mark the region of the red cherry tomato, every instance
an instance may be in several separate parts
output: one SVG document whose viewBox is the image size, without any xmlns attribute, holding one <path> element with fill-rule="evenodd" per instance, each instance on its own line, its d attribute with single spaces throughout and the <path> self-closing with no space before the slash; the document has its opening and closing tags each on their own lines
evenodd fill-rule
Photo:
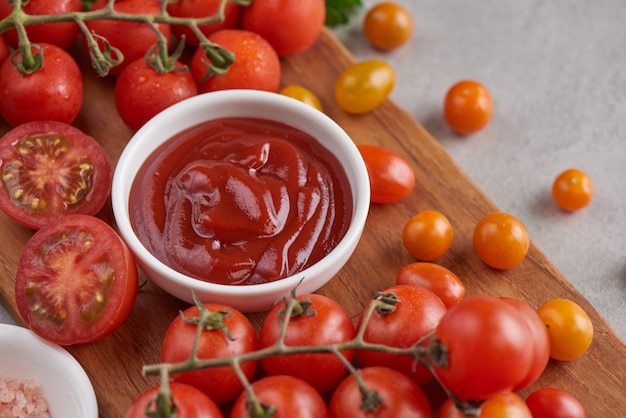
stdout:
<svg viewBox="0 0 626 418">
<path fill-rule="evenodd" d="M 534 418 L 586 418 L 587 416 L 584 407 L 578 399 L 570 393 L 564 390 L 556 388 L 541 388 L 531 393 L 526 399 L 526 403 Z"/>
<path fill-rule="evenodd" d="M 443 113 L 446 121 L 452 130 L 462 135 L 468 135 L 479 131 L 486 127 L 492 117 L 493 111 L 493 105 L 492 98 L 488 89 L 482 84 L 473 80 L 462 80 L 451 87 L 445 96 Z"/>
<path fill-rule="evenodd" d="M 415 183 L 415 176 L 413 171 L 406 159 L 397 153 L 384 147 L 375 145 L 358 145 L 358 149 L 363 159 L 366 166 L 370 183 L 372 203 L 390 203 L 398 201 L 404 198 L 413 190 Z"/>
<path fill-rule="evenodd" d="M 368 304 L 361 314 L 357 328 L 365 326 L 363 337 L 366 342 L 387 345 L 400 348 L 407 348 L 416 344 L 436 327 L 446 311 L 445 304 L 432 292 L 419 286 L 403 285 L 396 285 L 381 292 L 381 296 Z M 373 350 L 356 350 L 357 361 L 361 367 L 378 366 L 385 366 L 399 371 L 411 377 L 419 384 L 424 384 L 432 379 L 432 375 L 422 364 L 416 364 L 415 359 L 405 355 L 400 355 Z M 383 303 L 380 309 L 376 309 L 365 325 L 363 323 L 367 311 L 370 304 L 382 304 L 380 299 L 387 300 L 392 295 L 396 301 L 391 310 L 388 303 Z"/>
<path fill-rule="evenodd" d="M 222 0 L 179 0 L 173 2 L 171 1 L 167 3 L 167 11 L 172 16 L 179 17 L 204 18 L 214 16 L 218 11 Z M 205 36 L 222 29 L 233 29 L 237 27 L 239 23 L 242 10 L 242 6 L 232 1 L 227 1 L 224 7 L 224 17 L 222 21 L 197 26 Z M 185 26 L 173 25 L 171 28 L 172 32 L 179 37 L 184 36 L 185 40 L 188 45 L 199 45 L 199 40 L 192 30 Z"/>
<path fill-rule="evenodd" d="M 356 334 L 350 317 L 341 305 L 332 299 L 322 295 L 311 294 L 297 296 L 299 302 L 311 301 L 305 310 L 294 315 L 290 319 L 284 341 L 287 346 L 294 346 L 326 345 L 345 342 L 352 340 Z M 264 372 L 269 375 L 288 375 L 300 378 L 306 381 L 321 393 L 327 392 L 339 384 L 348 372 L 343 363 L 333 353 L 309 353 L 284 356 L 275 356 L 262 358 L 260 363 Z M 280 333 L 280 328 L 285 306 L 283 302 L 273 308 L 267 315 L 263 323 L 259 337 L 259 347 L 264 348 L 272 345 L 278 340 Z M 354 351 L 345 351 L 341 354 L 349 361 L 353 359 Z"/>
<path fill-rule="evenodd" d="M 452 399 L 446 400 L 438 412 L 437 418 L 467 418 L 471 417 L 482 418 L 535 418 L 530 411 L 523 399 L 513 392 L 505 391 L 492 396 L 479 406 L 479 413 L 470 415 L 465 414 L 456 407 Z"/>
<path fill-rule="evenodd" d="M 176 408 L 176 417 L 183 418 L 223 418 L 223 415 L 216 405 L 208 396 L 198 389 L 190 385 L 173 382 L 169 382 L 169 389 L 171 393 L 171 398 L 170 402 L 174 403 Z M 149 415 L 145 412 L 157 413 L 156 402 L 156 398 L 159 394 L 161 388 L 158 386 L 147 390 L 135 399 L 126 413 L 124 418 L 148 418 L 151 416 L 170 416 L 168 415 Z"/>
<path fill-rule="evenodd" d="M 120 75 L 115 84 L 115 101 L 118 112 L 126 124 L 133 130 L 137 130 L 158 113 L 171 105 L 198 94 L 198 89 L 188 69 L 182 64 L 177 62 L 174 69 L 161 74 L 155 69 L 148 65 L 143 57 L 128 65 Z"/>
<path fill-rule="evenodd" d="M 267 40 L 281 57 L 288 56 L 304 52 L 312 46 L 318 38 L 324 26 L 326 12 L 324 0 L 254 0 L 251 5 L 244 9 L 241 22 L 243 29 L 257 33 Z"/>
<path fill-rule="evenodd" d="M 33 46 L 32 50 L 33 54 L 41 53 L 43 57 L 43 65 L 39 70 L 26 75 L 21 73 L 13 63 L 20 60 L 22 56 L 19 52 L 10 59 L 5 60 L 0 69 L 0 112 L 7 123 L 14 127 L 21 124 L 32 121 L 57 121 L 71 124 L 79 114 L 83 101 L 83 92 L 82 73 L 77 63 L 66 51 L 54 45 L 41 43 L 38 47 Z"/>
<path fill-rule="evenodd" d="M 274 408 L 276 414 L 271 417 L 324 418 L 328 417 L 326 404 L 320 394 L 309 384 L 302 379 L 286 375 L 264 377 L 253 382 L 251 386 L 255 396 L 260 405 L 248 404 L 248 398 L 246 393 L 242 393 L 235 402 L 229 418 L 248 418 L 252 416 L 257 416 L 250 413 L 248 408 L 253 408 L 262 406 L 266 408 Z"/>
<path fill-rule="evenodd" d="M 255 329 L 245 315 L 231 307 L 216 303 L 208 303 L 203 306 L 212 314 L 212 320 L 202 331 L 198 342 L 196 354 L 199 359 L 210 359 L 248 353 L 258 348 L 258 341 Z M 175 374 L 171 376 L 173 381 L 189 384 L 201 390 L 211 398 L 216 404 L 220 405 L 233 400 L 242 392 L 243 386 L 234 369 L 228 366 L 209 368 Z M 161 358 L 163 362 L 180 362 L 189 358 L 196 336 L 197 325 L 186 321 L 182 317 L 191 319 L 200 317 L 198 306 L 192 306 L 186 310 L 172 321 L 167 329 L 162 343 Z M 241 369 L 249 380 L 254 376 L 257 366 L 257 361 L 251 361 L 241 364 Z"/>
<path fill-rule="evenodd" d="M 66 215 L 75 213 L 93 215 L 99 212 L 108 198 L 111 186 L 112 172 L 111 162 L 102 146 L 92 138 L 78 129 L 61 122 L 29 122 L 12 129 L 0 139 L 0 165 L 3 175 L 0 185 L 0 209 L 17 222 L 30 228 L 37 229 Z"/>
<path fill-rule="evenodd" d="M 21 316 L 33 332 L 54 343 L 66 345 L 87 343 L 98 340 L 112 333 L 124 322 L 132 310 L 137 294 L 137 270 L 131 253 L 119 235 L 104 221 L 88 215 L 67 215 L 39 229 L 27 242 L 19 260 L 15 282 L 16 305 Z"/>
<path fill-rule="evenodd" d="M 411 255 L 419 260 L 428 261 L 432 261 L 441 257 L 448 251 L 452 244 L 453 238 L 453 229 L 451 223 L 443 213 L 433 210 L 425 210 L 417 214 L 407 221 L 402 231 L 402 238 L 403 244 L 406 249 Z"/>
<path fill-rule="evenodd" d="M 554 181 L 552 187 L 552 196 L 555 203 L 561 208 L 568 211 L 577 211 L 587 206 L 592 200 L 594 190 L 592 180 L 587 174 L 580 170 L 571 168 L 560 173 Z"/>
<path fill-rule="evenodd" d="M 208 66 L 212 62 L 206 55 L 201 46 L 197 48 L 192 58 L 191 67 L 193 78 L 199 86 L 199 91 L 203 93 L 217 90 L 232 89 L 253 89 L 277 92 L 280 84 L 281 69 L 279 59 L 271 45 L 259 35 L 253 32 L 234 29 L 225 29 L 213 33 L 209 37 L 210 41 L 235 54 L 236 58 L 234 62 L 223 75 L 211 75 L 207 77 Z"/>
<path fill-rule="evenodd" d="M 476 224 L 473 235 L 473 247 L 476 253 L 483 262 L 492 268 L 501 269 L 509 269 L 519 264 L 525 258 L 529 248 L 530 242 L 529 236 L 524 224 L 514 216 L 510 214 L 501 212 L 495 212 L 485 216 Z"/>
<path fill-rule="evenodd" d="M 398 271 L 396 278 L 396 284 L 406 284 L 420 286 L 430 290 L 438 296 L 447 308 L 448 308 L 462 300 L 465 294 L 465 286 L 458 276 L 448 269 L 440 265 L 429 262 L 416 262 L 405 266 Z"/>
</svg>

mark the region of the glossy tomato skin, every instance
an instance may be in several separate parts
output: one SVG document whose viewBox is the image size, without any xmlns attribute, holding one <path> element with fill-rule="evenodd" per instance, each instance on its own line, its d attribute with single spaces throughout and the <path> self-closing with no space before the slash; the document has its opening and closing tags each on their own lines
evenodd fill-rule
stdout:
<svg viewBox="0 0 626 418">
<path fill-rule="evenodd" d="M 57 121 L 71 124 L 79 114 L 83 101 L 83 91 L 82 74 L 78 65 L 72 57 L 63 49 L 54 45 L 41 43 L 39 46 L 43 55 L 44 65 L 38 70 L 29 74 L 21 74 L 10 59 L 5 60 L 0 69 L 0 113 L 7 123 L 13 127 L 31 121 Z M 17 60 L 22 59 L 19 51 L 12 59 Z M 37 49 L 33 47 L 33 54 L 37 54 Z"/>
<path fill-rule="evenodd" d="M 181 418 L 223 418 L 223 415 L 217 406 L 208 396 L 198 389 L 190 385 L 174 382 L 170 382 L 169 387 L 173 401 L 176 405 L 176 417 Z M 125 418 L 147 418 L 146 409 L 151 403 L 150 412 L 156 412 L 153 403 L 160 390 L 160 385 L 147 390 L 135 399 L 126 413 Z"/>
<path fill-rule="evenodd" d="M 369 9 L 364 17 L 362 26 L 364 35 L 371 45 L 381 50 L 386 51 L 395 49 L 407 43 L 411 37 L 413 30 L 413 20 L 407 9 L 394 2 L 384 1 L 376 4 Z"/>
<path fill-rule="evenodd" d="M 203 18 L 213 16 L 218 12 L 221 0 L 180 0 L 175 2 L 168 2 L 167 7 L 168 13 L 172 16 L 180 17 Z M 199 25 L 199 28 L 205 36 L 222 29 L 235 29 L 238 25 L 243 7 L 231 1 L 225 3 L 224 12 L 224 18 L 221 22 Z M 188 45 L 199 45 L 199 38 L 186 26 L 171 25 L 171 32 L 179 37 L 184 36 L 185 40 Z"/>
<path fill-rule="evenodd" d="M 297 85 L 291 84 L 293 85 L 288 85 L 282 88 L 279 93 L 286 96 L 297 100 L 309 105 L 315 108 L 320 111 L 323 111 L 323 107 L 318 97 L 310 90 L 303 86 Z"/>
<path fill-rule="evenodd" d="M 592 199 L 594 191 L 593 183 L 590 177 L 584 172 L 578 169 L 572 168 L 564 171 L 557 176 L 553 183 L 551 193 L 554 201 L 560 208 L 571 212 L 579 210 L 589 205 Z"/>
<path fill-rule="evenodd" d="M 396 285 L 405 284 L 419 286 L 426 288 L 436 294 L 444 304 L 448 308 L 457 303 L 464 298 L 465 292 L 465 286 L 458 276 L 446 267 L 430 262 L 414 262 L 403 267 L 397 272 L 396 279 Z"/>
<path fill-rule="evenodd" d="M 547 329 L 550 342 L 550 357 L 556 360 L 563 361 L 568 361 L 576 359 L 585 353 L 590 346 L 593 340 L 594 328 L 591 319 L 584 309 L 574 301 L 563 298 L 557 298 L 546 301 L 536 311 Z"/>
<path fill-rule="evenodd" d="M 334 88 L 334 94 L 337 104 L 345 111 L 352 114 L 362 114 L 372 111 L 384 102 L 393 90 L 395 83 L 395 72 L 392 66 L 388 63 L 382 60 L 376 59 L 371 59 L 353 64 L 344 69 L 337 78 Z"/>
<path fill-rule="evenodd" d="M 444 100 L 443 113 L 445 120 L 452 130 L 461 135 L 469 135 L 477 132 L 485 128 L 491 120 L 493 113 L 493 101 L 489 90 L 480 82 L 473 80 L 463 80 L 454 84 L 447 92 Z"/>
<path fill-rule="evenodd" d="M 288 0 L 254 0 L 251 5 L 245 8 L 242 14 L 241 24 L 244 29 L 257 33 L 267 40 L 281 57 L 291 56 L 303 52 L 312 47 L 318 38 L 324 25 L 326 13 L 324 0 L 300 0 L 296 1 Z"/>
<path fill-rule="evenodd" d="M 33 332 L 51 342 L 63 345 L 81 344 L 98 340 L 114 332 L 128 317 L 136 300 L 138 286 L 137 269 L 130 251 L 118 234 L 106 223 L 98 218 L 87 215 L 67 215 L 39 229 L 27 242 L 21 255 L 16 273 L 15 288 L 16 303 L 21 316 Z"/>
<path fill-rule="evenodd" d="M 115 84 L 115 103 L 119 114 L 126 124 L 133 130 L 137 130 L 158 113 L 170 106 L 187 98 L 193 97 L 198 94 L 198 89 L 189 70 L 182 64 L 177 62 L 174 69 L 164 73 L 160 73 L 148 65 L 143 57 L 131 63 L 122 71 Z"/>
<path fill-rule="evenodd" d="M 473 247 L 476 253 L 483 262 L 489 266 L 496 269 L 508 269 L 514 267 L 523 261 L 526 256 L 530 245 L 530 241 L 527 229 L 523 223 L 513 215 L 502 212 L 494 212 L 483 217 L 475 226 L 473 236 Z"/>
<path fill-rule="evenodd" d="M 395 370 L 384 367 L 368 367 L 359 369 L 358 373 L 368 390 L 378 392 L 383 401 L 381 405 L 374 411 L 362 410 L 362 396 L 355 378 L 351 374 L 334 391 L 329 404 L 329 418 L 396 418 L 401 417 L 430 418 L 432 413 L 430 405 L 426 396 L 418 384 L 405 375 Z"/>
<path fill-rule="evenodd" d="M 327 345 L 351 341 L 355 335 L 354 327 L 348 314 L 340 304 L 328 297 L 318 294 L 298 295 L 298 300 L 302 302 L 308 300 L 312 302 L 306 313 L 291 316 L 284 341 L 287 346 Z M 261 359 L 260 363 L 264 372 L 269 375 L 277 375 L 284 374 L 300 378 L 306 381 L 322 394 L 334 388 L 346 375 L 348 371 L 341 361 L 333 353 L 306 353 L 286 356 L 272 356 Z M 283 316 L 284 303 L 279 303 L 267 315 L 263 323 L 259 337 L 259 347 L 264 348 L 272 345 L 278 340 L 280 333 L 279 319 Z M 354 351 L 342 351 L 343 356 L 349 361 L 353 359 Z"/>
<path fill-rule="evenodd" d="M 448 251 L 452 244 L 453 240 L 453 229 L 451 224 L 447 217 L 441 212 L 434 210 L 425 210 L 418 213 L 407 221 L 404 226 L 402 232 L 402 239 L 405 249 L 414 257 L 419 260 L 426 261 L 433 261 L 441 257 Z"/>
<path fill-rule="evenodd" d="M 412 168 L 404 157 L 392 150 L 382 146 L 367 144 L 362 144 L 357 146 L 360 153 L 366 166 L 370 183 L 371 195 L 370 199 L 372 203 L 392 203 L 400 200 L 407 196 L 413 190 L 415 183 L 415 175 Z"/>
<path fill-rule="evenodd" d="M 395 307 L 392 311 L 382 310 L 375 310 L 365 325 L 364 323 L 365 315 L 371 303 L 379 303 L 375 300 L 367 305 L 361 314 L 357 328 L 365 326 L 363 337 L 366 342 L 387 345 L 400 348 L 407 348 L 416 344 L 436 327 L 446 311 L 445 305 L 434 293 L 422 287 L 409 285 L 395 285 L 380 292 L 386 295 L 394 294 L 397 299 Z M 420 385 L 427 383 L 432 379 L 432 374 L 421 364 L 416 364 L 415 359 L 405 355 L 399 355 L 373 350 L 356 350 L 357 361 L 361 367 L 378 366 L 385 366 L 401 372 L 412 378 Z"/>
<path fill-rule="evenodd" d="M 221 328 L 205 328 L 201 333 L 196 353 L 198 358 L 203 359 L 218 358 L 248 353 L 258 348 L 258 340 L 255 329 L 245 315 L 231 307 L 217 303 L 208 303 L 203 306 L 213 313 L 225 313 L 221 321 L 230 334 L 231 338 Z M 233 400 L 242 392 L 243 387 L 233 368 L 228 366 L 224 366 L 179 373 L 171 376 L 173 381 L 192 385 L 201 390 L 211 398 L 216 404 L 220 405 Z M 196 334 L 196 325 L 185 321 L 179 315 L 170 323 L 163 340 L 160 359 L 164 362 L 180 362 L 189 358 Z M 242 370 L 249 380 L 254 376 L 257 366 L 256 360 L 241 364 Z M 199 318 L 199 310 L 197 306 L 192 306 L 184 311 L 181 315 L 187 318 Z"/>
<path fill-rule="evenodd" d="M 207 64 L 211 62 L 201 47 L 197 48 L 192 58 L 191 67 L 193 78 L 199 86 L 200 94 L 212 91 L 230 89 L 251 89 L 277 92 L 279 87 L 281 72 L 280 62 L 277 54 L 268 42 L 259 35 L 253 32 L 236 29 L 224 29 L 210 35 L 208 39 L 235 54 L 236 58 L 234 62 L 223 75 L 212 75 L 207 78 Z"/>
<path fill-rule="evenodd" d="M 68 49 L 78 35 L 79 29 L 78 25 L 73 22 L 61 22 L 25 26 L 30 42 L 35 43 L 47 43 L 56 45 L 64 49 Z M 43 15 L 60 14 L 74 12 L 79 12 L 83 10 L 82 0 L 30 0 L 27 2 L 22 2 L 22 10 L 29 15 Z M 6 17 L 13 11 L 13 5 L 7 0 L 0 0 L 0 20 Z M 18 47 L 18 38 L 16 29 L 10 29 L 3 34 L 14 49 Z"/>
<path fill-rule="evenodd" d="M 96 140 L 73 126 L 60 122 L 40 122 L 36 121 L 23 124 L 11 130 L 0 139 L 0 167 L 4 175 L 0 185 L 0 209 L 17 222 L 32 229 L 37 229 L 68 214 L 81 214 L 96 215 L 106 203 L 111 188 L 112 170 L 111 163 L 104 149 Z"/>
<path fill-rule="evenodd" d="M 304 418 L 328 418 L 327 408 L 323 398 L 312 386 L 302 379 L 285 375 L 264 377 L 252 383 L 252 389 L 257 399 L 263 406 L 276 408 L 273 418 L 289 418 L 293 417 Z M 244 391 L 236 400 L 231 411 L 230 418 L 249 418 L 250 416 L 247 411 L 247 395 Z"/>
<path fill-rule="evenodd" d="M 437 418 L 464 418 L 468 417 L 485 418 L 536 418 L 532 414 L 522 398 L 515 393 L 510 391 L 505 391 L 499 393 L 488 399 L 481 405 L 478 415 L 466 415 L 456 407 L 451 399 L 447 399 L 441 407 L 438 412 Z"/>
<path fill-rule="evenodd" d="M 499 392 L 513 389 L 528 375 L 534 353 L 528 347 L 528 341 L 532 338 L 525 318 L 513 307 L 496 297 L 484 296 L 472 296 L 461 301 L 450 308 L 441 320 L 433 335 L 443 346 L 447 352 L 447 359 L 441 364 L 435 364 L 434 369 L 442 384 L 463 401 L 480 401 L 488 398 Z"/>
<path fill-rule="evenodd" d="M 564 390 L 556 388 L 541 388 L 531 393 L 526 399 L 526 403 L 534 418 L 586 418 L 587 416 L 585 409 L 579 400 L 570 393 Z"/>
</svg>

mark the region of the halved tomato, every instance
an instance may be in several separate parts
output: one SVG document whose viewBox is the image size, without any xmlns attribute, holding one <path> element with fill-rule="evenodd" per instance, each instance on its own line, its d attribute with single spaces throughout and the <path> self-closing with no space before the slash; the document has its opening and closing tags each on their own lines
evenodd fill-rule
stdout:
<svg viewBox="0 0 626 418">
<path fill-rule="evenodd" d="M 22 318 L 36 334 L 52 342 L 63 345 L 86 343 L 100 339 L 116 330 L 128 317 L 136 299 L 138 286 L 137 269 L 130 251 L 124 242 L 112 227 L 98 218 L 88 215 L 75 214 L 65 216 L 40 228 L 27 242 L 20 258 L 15 281 L 15 293 L 17 308 Z"/>
<path fill-rule="evenodd" d="M 36 121 L 23 124 L 6 133 L 0 140 L 0 166 L 2 174 L 0 185 L 0 209 L 16 221 L 30 228 L 37 229 L 67 214 L 78 214 L 96 215 L 104 205 L 110 192 L 112 176 L 112 168 L 111 163 L 104 149 L 95 139 L 78 129 L 65 123 L 49 121 Z"/>
</svg>

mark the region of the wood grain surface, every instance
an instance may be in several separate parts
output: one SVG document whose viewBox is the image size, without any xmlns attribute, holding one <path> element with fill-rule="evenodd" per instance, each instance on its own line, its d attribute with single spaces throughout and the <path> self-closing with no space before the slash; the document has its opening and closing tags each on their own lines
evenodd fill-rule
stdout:
<svg viewBox="0 0 626 418">
<path fill-rule="evenodd" d="M 570 362 L 551 362 L 544 374 L 524 395 L 534 388 L 550 386 L 566 389 L 579 398 L 592 418 L 623 416 L 626 410 L 626 346 L 586 299 L 553 267 L 545 254 L 533 242 L 526 259 L 519 265 L 507 271 L 496 271 L 483 264 L 472 251 L 471 237 L 474 226 L 483 215 L 498 210 L 493 202 L 468 178 L 434 138 L 393 102 L 388 101 L 369 114 L 354 116 L 345 113 L 334 103 L 333 88 L 335 77 L 355 59 L 326 29 L 316 45 L 306 53 L 283 60 L 283 85 L 295 83 L 308 87 L 319 96 L 327 114 L 339 123 L 356 142 L 384 145 L 406 156 L 415 171 L 417 184 L 411 195 L 399 203 L 372 206 L 361 241 L 350 261 L 333 280 L 319 291 L 340 301 L 355 320 L 363 306 L 376 292 L 392 285 L 398 269 L 414 260 L 403 249 L 400 233 L 406 220 L 420 210 L 433 209 L 444 212 L 453 224 L 455 236 L 451 250 L 437 262 L 451 269 L 465 282 L 468 295 L 485 294 L 521 298 L 536 307 L 550 298 L 565 297 L 578 302 L 591 316 L 595 329 L 594 341 L 585 356 Z M 110 418 L 122 417 L 134 398 L 141 392 L 157 383 L 156 377 L 143 378 L 141 371 L 143 365 L 158 362 L 161 340 L 167 326 L 180 310 L 189 306 L 148 283 L 140 292 L 134 309 L 126 323 L 115 333 L 98 342 L 68 348 L 85 369 L 95 388 L 101 417 Z M 84 58 L 79 57 L 85 73 L 85 104 L 75 125 L 93 136 L 104 146 L 114 164 L 132 133 L 118 117 L 113 100 L 114 80 L 96 78 Z M 0 258 L 0 301 L 21 325 L 14 301 L 14 277 L 21 249 L 32 233 L 0 213 L 0 228 L 2 235 Z M 442 399 L 441 393 L 433 384 L 425 387 L 436 406 Z M 109 203 L 99 216 L 113 224 L 112 213 Z M 256 326 L 260 325 L 263 313 L 248 315 Z M 2 133 L 9 129 L 2 124 Z"/>
</svg>

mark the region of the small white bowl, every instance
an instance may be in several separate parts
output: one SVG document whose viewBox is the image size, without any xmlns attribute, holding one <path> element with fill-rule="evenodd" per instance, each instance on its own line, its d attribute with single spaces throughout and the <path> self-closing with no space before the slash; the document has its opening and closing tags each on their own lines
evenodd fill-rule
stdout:
<svg viewBox="0 0 626 418">
<path fill-rule="evenodd" d="M 366 167 L 355 144 L 342 128 L 326 115 L 310 106 L 280 94 L 251 90 L 227 90 L 198 95 L 174 105 L 157 115 L 135 133 L 121 154 L 114 173 L 112 188 L 112 205 L 115 218 L 120 234 L 134 254 L 138 265 L 156 285 L 177 298 L 193 304 L 193 293 L 203 302 L 217 302 L 225 304 L 245 312 L 266 311 L 297 287 L 298 294 L 313 293 L 334 277 L 345 264 L 355 249 L 361 236 L 370 206 L 370 188 Z M 332 251 L 320 261 L 297 274 L 274 282 L 252 285 L 221 285 L 203 281 L 184 275 L 165 265 L 146 249 L 135 234 L 129 218 L 129 195 L 135 176 L 146 158 L 155 149 L 180 131 L 205 121 L 225 117 L 246 117 L 267 119 L 284 123 L 311 135 L 333 152 L 343 166 L 349 181 L 353 199 L 353 209 L 351 223 L 344 237 Z"/>
<path fill-rule="evenodd" d="M 26 328 L 15 325 L 5 324 L 0 324 L 0 375 L 9 378 L 24 380 L 33 378 L 39 386 L 39 394 L 46 399 L 51 417 L 98 418 L 98 407 L 94 390 L 88 377 L 83 369 L 76 359 L 60 346 L 45 341 Z"/>
</svg>

